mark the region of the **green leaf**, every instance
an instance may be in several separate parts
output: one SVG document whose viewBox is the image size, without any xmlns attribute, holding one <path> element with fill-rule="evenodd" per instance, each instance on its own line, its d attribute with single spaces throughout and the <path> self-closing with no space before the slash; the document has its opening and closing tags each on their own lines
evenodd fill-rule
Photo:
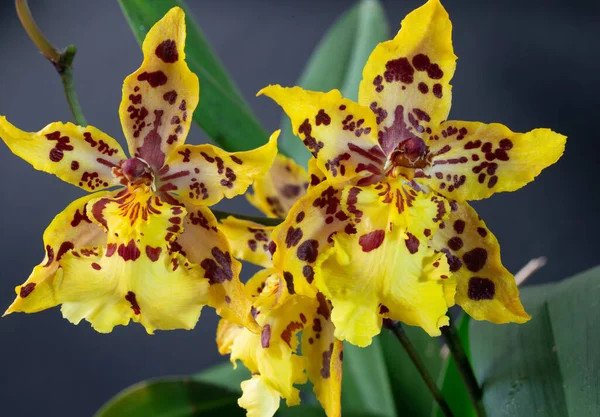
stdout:
<svg viewBox="0 0 600 417">
<path fill-rule="evenodd" d="M 393 397 L 395 401 L 395 407 L 399 416 L 414 417 L 430 417 L 431 413 L 433 397 L 410 358 L 392 332 L 385 330 L 379 335 L 388 376 L 393 392 Z M 439 374 L 442 364 L 442 358 L 440 354 L 441 345 L 438 339 L 431 337 L 421 329 L 404 325 L 404 331 L 421 356 L 429 372 L 434 378 Z"/>
<path fill-rule="evenodd" d="M 521 291 L 521 299 L 526 309 L 532 316 L 532 320 L 523 325 L 511 324 L 500 326 L 484 322 L 472 322 L 470 330 L 472 359 L 478 379 L 483 383 L 484 401 L 489 417 L 565 417 L 597 417 L 600 413 L 600 349 L 600 333 L 597 326 L 600 321 L 600 266 L 568 280 L 555 284 L 527 287 Z"/>
<path fill-rule="evenodd" d="M 392 387 L 388 378 L 388 373 L 382 347 L 381 335 L 373 339 L 373 343 L 368 348 L 360 348 L 348 343 L 344 343 L 344 353 L 342 391 L 342 409 L 345 416 L 347 411 L 367 412 L 387 417 L 393 417 L 397 416 Z"/>
<path fill-rule="evenodd" d="M 214 53 L 194 17 L 181 0 L 119 0 L 123 12 L 137 39 L 141 43 L 149 29 L 173 7 L 178 6 L 184 9 L 186 13 L 187 36 L 186 49 L 186 60 L 191 70 L 199 77 L 201 94 L 199 105 L 194 114 L 194 121 L 219 145 L 229 151 L 236 151 L 252 149 L 266 143 L 269 136 L 258 121 L 218 58 Z"/>
<path fill-rule="evenodd" d="M 251 374 L 244 365 L 239 362 L 236 369 L 233 368 L 233 364 L 228 361 L 213 366 L 193 376 L 192 379 L 196 381 L 208 383 L 228 389 L 233 392 L 241 394 L 241 382 L 251 378 Z"/>
<path fill-rule="evenodd" d="M 463 417 L 475 417 L 476 413 L 470 400 L 468 392 L 463 382 L 457 366 L 452 356 L 449 354 L 442 363 L 438 379 L 438 385 L 441 389 L 443 395 L 455 415 Z M 458 335 L 465 349 L 467 355 L 470 359 L 469 338 L 469 329 L 470 317 L 463 312 L 455 322 Z M 437 417 L 444 417 L 443 413 L 439 408 L 436 402 L 433 400 L 433 411 L 431 415 Z"/>
<path fill-rule="evenodd" d="M 377 0 L 362 0 L 342 15 L 330 28 L 317 46 L 297 83 L 301 87 L 310 90 L 327 92 L 332 89 L 340 89 L 346 97 L 355 100 L 357 99 L 358 88 L 362 75 L 362 69 L 370 54 L 377 44 L 388 39 L 389 35 L 388 25 L 383 9 Z M 305 166 L 311 155 L 300 140 L 294 136 L 289 119 L 284 113 L 281 124 L 282 134 L 279 142 L 280 150 L 284 153 L 291 156 L 300 164 Z"/>
<path fill-rule="evenodd" d="M 211 416 L 220 417 L 224 416 L 243 417 L 246 413 L 236 404 L 239 394 L 217 386 L 184 378 L 164 378 L 140 383 L 124 390 L 101 408 L 93 417 L 182 417 Z"/>
</svg>

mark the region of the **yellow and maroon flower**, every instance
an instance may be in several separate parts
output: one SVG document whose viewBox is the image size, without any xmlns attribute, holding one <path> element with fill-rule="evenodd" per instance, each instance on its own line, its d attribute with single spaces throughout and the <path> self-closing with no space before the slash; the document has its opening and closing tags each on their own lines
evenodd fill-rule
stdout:
<svg viewBox="0 0 600 417">
<path fill-rule="evenodd" d="M 498 242 L 466 201 L 486 198 L 496 192 L 516 190 L 532 180 L 546 167 L 557 161 L 563 153 L 566 138 L 548 129 L 536 129 L 525 134 L 515 133 L 501 125 L 446 120 L 451 104 L 451 80 L 456 66 L 451 37 L 452 26 L 447 13 L 438 0 L 431 0 L 407 16 L 395 38 L 376 46 L 364 68 L 357 103 L 343 98 L 337 89 L 326 94 L 271 85 L 260 92 L 277 101 L 290 117 L 295 130 L 327 177 L 327 182 L 313 189 L 292 210 L 284 223 L 274 231 L 273 238 L 281 254 L 275 253 L 274 262 L 294 277 L 295 288 L 310 289 L 305 283 L 316 279 L 317 286 L 333 303 L 333 317 L 337 337 L 365 346 L 380 329 L 382 316 L 423 327 L 431 335 L 439 334 L 439 327 L 447 323 L 445 312 L 454 299 L 454 278 L 456 282 L 456 301 L 473 317 L 498 323 L 527 321 L 529 317 L 521 305 L 514 278 L 501 263 Z M 437 250 L 446 253 L 443 259 L 437 258 Z"/>
<path fill-rule="evenodd" d="M 242 383 L 243 394 L 238 403 L 248 411 L 248 416 L 267 417 L 274 415 L 279 406 L 280 398 L 285 398 L 288 406 L 297 405 L 300 401 L 298 388 L 293 385 L 305 383 L 308 377 L 314 386 L 314 391 L 328 417 L 341 416 L 341 386 L 343 343 L 334 337 L 334 328 L 331 318 L 331 303 L 315 289 L 311 296 L 302 295 L 294 291 L 293 283 L 285 273 L 274 268 L 271 259 L 271 252 L 274 248 L 270 236 L 274 228 L 230 217 L 223 220 L 221 228 L 230 241 L 234 257 L 254 263 L 264 268 L 252 277 L 245 286 L 253 299 L 253 312 L 262 330 L 260 334 L 255 334 L 245 328 L 222 318 L 217 333 L 217 342 L 221 354 L 229 354 L 234 367 L 238 359 L 254 374 L 251 379 Z M 254 193 L 249 200 L 269 216 L 284 216 L 296 200 L 304 195 L 308 186 L 308 175 L 303 169 L 288 158 L 278 155 L 270 171 L 263 177 L 257 178 L 253 186 Z M 323 177 L 312 163 L 310 172 L 314 179 Z M 302 339 L 301 350 L 298 345 L 298 335 L 301 331 Z"/>
<path fill-rule="evenodd" d="M 94 127 L 82 127 L 54 122 L 35 134 L 21 131 L 0 117 L 0 136 L 13 152 L 40 170 L 54 174 L 63 180 L 93 193 L 75 201 L 54 219 L 44 234 L 45 258 L 33 271 L 26 283 L 16 288 L 17 298 L 6 312 L 36 312 L 61 304 L 63 316 L 75 324 L 86 318 L 98 332 L 109 332 L 117 325 L 126 325 L 131 320 L 141 323 L 150 334 L 157 329 L 193 328 L 198 320 L 202 306 L 208 304 L 229 320 L 258 330 L 251 314 L 251 301 L 239 279 L 240 263 L 232 258 L 229 244 L 209 207 L 225 197 L 229 198 L 244 193 L 254 179 L 267 171 L 276 154 L 276 133 L 266 146 L 248 152 L 228 153 L 209 145 L 192 146 L 184 144 L 199 97 L 199 81 L 185 63 L 185 24 L 183 10 L 174 7 L 149 32 L 143 44 L 144 61 L 138 70 L 125 79 L 119 114 L 132 158 L 127 157 L 117 141 Z M 103 191 L 112 186 L 120 186 L 116 191 Z"/>
</svg>

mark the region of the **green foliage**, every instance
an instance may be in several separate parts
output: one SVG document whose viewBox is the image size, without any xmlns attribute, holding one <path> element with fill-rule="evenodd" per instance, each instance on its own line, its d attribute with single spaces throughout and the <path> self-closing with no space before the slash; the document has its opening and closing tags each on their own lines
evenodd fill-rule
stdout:
<svg viewBox="0 0 600 417">
<path fill-rule="evenodd" d="M 306 89 L 325 92 L 334 89 L 339 89 L 349 99 L 357 100 L 358 88 L 362 75 L 362 70 L 371 52 L 378 43 L 388 39 L 389 31 L 383 8 L 377 0 L 362 0 L 342 15 L 331 27 L 322 39 L 311 56 L 302 74 L 296 84 Z M 282 134 L 279 141 L 280 151 L 292 157 L 301 165 L 305 166 L 311 155 L 300 140 L 294 136 L 289 118 L 284 113 L 281 124 Z"/>
<path fill-rule="evenodd" d="M 484 322 L 472 322 L 470 327 L 472 360 L 479 380 L 483 383 L 485 404 L 489 417 L 509 417 L 560 416 L 595 417 L 599 415 L 600 405 L 600 356 L 599 352 L 600 334 L 597 327 L 600 320 L 600 268 L 597 267 L 568 280 L 558 283 L 523 288 L 521 298 L 526 309 L 532 316 L 531 321 L 522 325 L 510 324 L 500 326 Z"/>
<path fill-rule="evenodd" d="M 186 60 L 191 70 L 199 77 L 201 90 L 201 98 L 193 119 L 217 144 L 229 151 L 239 151 L 255 148 L 267 142 L 269 135 L 260 124 L 218 58 L 214 53 L 195 19 L 182 1 L 178 0 L 119 0 L 122 9 L 137 39 L 141 43 L 149 29 L 173 7 L 178 6 L 186 11 L 187 38 L 186 47 Z"/>
</svg>

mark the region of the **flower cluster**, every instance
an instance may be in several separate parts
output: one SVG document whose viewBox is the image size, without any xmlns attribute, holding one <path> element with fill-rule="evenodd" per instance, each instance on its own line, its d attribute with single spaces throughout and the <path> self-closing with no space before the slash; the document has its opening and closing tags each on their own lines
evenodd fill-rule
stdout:
<svg viewBox="0 0 600 417">
<path fill-rule="evenodd" d="M 0 117 L 0 136 L 13 152 L 36 167 L 92 193 L 73 202 L 53 220 L 44 235 L 46 256 L 23 285 L 16 287 L 17 298 L 6 312 L 34 312 L 61 305 L 63 316 L 75 324 L 86 318 L 98 332 L 107 332 L 134 319 L 149 331 L 194 328 L 203 305 L 213 306 L 221 317 L 217 335 L 218 350 L 251 370 L 252 378 L 242 383 L 243 395 L 238 402 L 252 416 L 274 416 L 283 397 L 290 406 L 300 403 L 298 385 L 311 380 L 317 397 L 329 417 L 340 416 L 343 340 L 362 347 L 370 344 L 387 318 L 422 328 L 433 337 L 449 322 L 447 310 L 456 303 L 475 319 L 501 323 L 527 321 L 515 280 L 501 262 L 499 243 L 467 201 L 486 198 L 495 193 L 519 189 L 560 158 L 567 138 L 544 128 L 516 134 L 503 125 L 447 120 L 451 103 L 451 79 L 456 67 L 449 16 L 438 0 L 431 0 L 407 16 L 395 38 L 376 46 L 364 68 L 357 103 L 343 97 L 339 91 L 317 92 L 271 85 L 259 92 L 277 102 L 291 119 L 294 131 L 313 155 L 306 170 L 277 153 L 277 131 L 265 146 L 246 152 L 228 153 L 210 145 L 184 145 L 199 95 L 199 81 L 185 63 L 185 26 L 183 10 L 174 8 L 150 30 L 143 44 L 144 60 L 141 67 L 125 80 L 119 114 L 132 158 L 128 158 L 115 140 L 95 128 L 54 122 L 35 134 L 21 131 Z M 253 193 L 247 198 L 268 217 L 284 219 L 275 227 L 230 217 L 218 222 L 208 206 L 246 192 L 253 182 Z M 263 267 L 245 285 L 239 281 L 241 259 Z"/>
</svg>

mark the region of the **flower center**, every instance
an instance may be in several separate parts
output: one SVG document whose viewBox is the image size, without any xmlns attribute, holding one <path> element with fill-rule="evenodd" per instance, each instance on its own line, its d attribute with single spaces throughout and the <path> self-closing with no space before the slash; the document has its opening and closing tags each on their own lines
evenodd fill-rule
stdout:
<svg viewBox="0 0 600 417">
<path fill-rule="evenodd" d="M 424 168 L 427 164 L 426 156 L 427 152 L 427 147 L 424 141 L 417 137 L 411 137 L 399 143 L 396 149 L 392 154 L 390 159 L 394 167 L 420 168 Z"/>
<path fill-rule="evenodd" d="M 147 162 L 139 158 L 130 158 L 130 159 L 122 161 L 120 165 L 116 170 L 115 175 L 123 177 L 121 181 L 125 185 L 137 185 L 142 184 L 150 186 L 154 184 L 154 175 L 151 168 Z"/>
</svg>

